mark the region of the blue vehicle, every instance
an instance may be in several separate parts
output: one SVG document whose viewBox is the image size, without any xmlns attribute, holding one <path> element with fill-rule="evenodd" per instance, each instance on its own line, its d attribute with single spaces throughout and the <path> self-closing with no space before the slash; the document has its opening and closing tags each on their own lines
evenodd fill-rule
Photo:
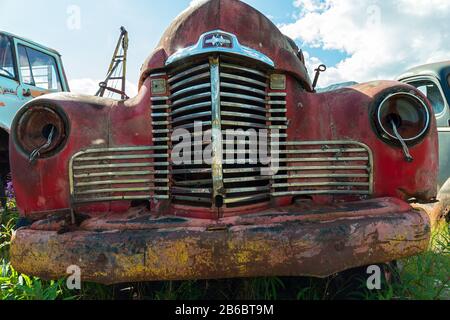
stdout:
<svg viewBox="0 0 450 320">
<path fill-rule="evenodd" d="M 440 166 L 438 184 L 438 199 L 440 203 L 434 211 L 436 211 L 437 219 L 447 216 L 450 209 L 450 61 L 436 63 L 423 65 L 408 70 L 398 77 L 396 80 L 412 85 L 421 91 L 428 99 L 432 105 L 436 116 L 439 138 L 439 162 Z"/>
<path fill-rule="evenodd" d="M 65 91 L 69 91 L 67 80 L 64 71 L 60 54 L 55 50 L 48 48 L 29 40 L 4 32 L 0 32 L 0 197 L 3 208 L 6 202 L 4 189 L 9 169 L 9 133 L 13 118 L 21 107 L 30 100 L 36 97 L 49 93 Z"/>
</svg>

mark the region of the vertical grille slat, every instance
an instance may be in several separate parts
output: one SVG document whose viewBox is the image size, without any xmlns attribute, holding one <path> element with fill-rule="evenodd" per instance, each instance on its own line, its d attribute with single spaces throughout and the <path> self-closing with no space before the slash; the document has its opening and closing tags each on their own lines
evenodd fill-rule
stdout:
<svg viewBox="0 0 450 320">
<path fill-rule="evenodd" d="M 156 149 L 155 154 L 158 158 L 155 164 L 156 173 L 154 177 L 155 181 L 155 188 L 154 192 L 156 196 L 165 199 L 169 199 L 170 190 L 168 180 L 169 182 L 170 169 L 169 156 L 171 147 L 170 134 L 171 119 L 170 116 L 170 98 L 166 96 L 154 96 L 151 98 L 152 104 L 152 118 L 153 147 Z M 167 75 L 164 73 L 160 73 L 156 77 L 166 79 Z"/>
</svg>

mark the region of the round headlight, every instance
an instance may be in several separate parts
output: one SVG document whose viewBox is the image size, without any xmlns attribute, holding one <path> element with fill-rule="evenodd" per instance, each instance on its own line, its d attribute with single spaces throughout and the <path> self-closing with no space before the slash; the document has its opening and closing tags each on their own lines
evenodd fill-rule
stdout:
<svg viewBox="0 0 450 320">
<path fill-rule="evenodd" d="M 389 95 L 380 103 L 377 114 L 377 121 L 379 126 L 382 131 L 383 136 L 391 140 L 398 141 L 398 136 L 395 131 L 396 129 L 405 142 L 416 142 L 424 136 L 429 128 L 430 124 L 430 113 L 425 103 L 418 97 L 410 93 L 404 92 L 397 92 Z"/>
<path fill-rule="evenodd" d="M 38 105 L 30 107 L 21 114 L 17 120 L 15 130 L 16 141 L 25 153 L 29 154 L 38 149 L 41 157 L 47 157 L 51 156 L 60 150 L 63 146 L 66 140 L 67 134 L 67 129 L 65 117 L 53 107 L 42 105 Z"/>
</svg>

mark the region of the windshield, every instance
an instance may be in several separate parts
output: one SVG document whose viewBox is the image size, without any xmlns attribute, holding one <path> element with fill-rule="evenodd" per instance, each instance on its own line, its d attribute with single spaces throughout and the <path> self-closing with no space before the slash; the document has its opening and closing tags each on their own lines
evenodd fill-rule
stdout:
<svg viewBox="0 0 450 320">
<path fill-rule="evenodd" d="M 10 39 L 6 36 L 0 34 L 0 76 L 5 76 L 11 78 L 16 78 L 14 66 L 14 62 L 13 58 L 12 47 Z"/>
<path fill-rule="evenodd" d="M 57 65 L 55 58 L 45 53 L 20 44 L 18 48 L 20 72 L 24 83 L 30 85 L 47 90 L 52 90 L 61 91 L 62 88 Z"/>
<path fill-rule="evenodd" d="M 428 98 L 432 105 L 434 110 L 435 114 L 441 114 L 445 109 L 445 102 L 440 89 L 438 85 L 434 81 L 428 80 L 422 80 L 418 81 L 414 81 L 409 83 L 415 87 L 419 90 Z"/>
</svg>

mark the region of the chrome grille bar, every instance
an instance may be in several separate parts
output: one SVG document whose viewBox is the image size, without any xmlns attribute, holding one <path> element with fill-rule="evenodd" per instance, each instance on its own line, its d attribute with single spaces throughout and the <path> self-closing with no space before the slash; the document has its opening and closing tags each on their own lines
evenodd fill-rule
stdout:
<svg viewBox="0 0 450 320">
<path fill-rule="evenodd" d="M 287 164 L 279 167 L 279 172 L 273 176 L 272 191 L 272 196 L 276 197 L 287 196 L 336 195 L 342 196 L 348 195 L 365 197 L 373 193 L 373 157 L 370 148 L 364 144 L 353 141 L 290 141 L 279 143 L 280 153 L 286 155 L 279 161 Z M 291 157 L 299 154 L 305 157 Z"/>
</svg>

